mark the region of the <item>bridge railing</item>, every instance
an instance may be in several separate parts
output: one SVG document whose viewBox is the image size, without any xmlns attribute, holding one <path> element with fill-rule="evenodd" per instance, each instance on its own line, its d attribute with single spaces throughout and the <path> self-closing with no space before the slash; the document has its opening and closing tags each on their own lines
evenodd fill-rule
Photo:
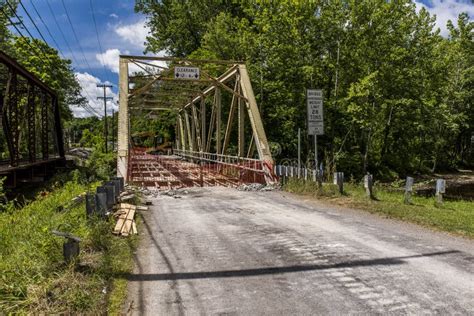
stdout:
<svg viewBox="0 0 474 316">
<path fill-rule="evenodd" d="M 190 161 L 201 164 L 204 172 L 221 174 L 234 179 L 240 183 L 266 183 L 268 169 L 265 166 L 264 161 L 252 158 L 245 158 L 236 156 L 194 151 L 174 149 L 173 153 L 178 156 Z"/>
</svg>

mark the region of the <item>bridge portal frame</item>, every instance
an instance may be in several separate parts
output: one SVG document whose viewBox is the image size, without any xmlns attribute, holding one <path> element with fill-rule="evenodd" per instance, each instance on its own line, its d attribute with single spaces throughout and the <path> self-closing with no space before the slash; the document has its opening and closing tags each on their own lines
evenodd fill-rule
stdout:
<svg viewBox="0 0 474 316">
<path fill-rule="evenodd" d="M 245 158 L 251 157 L 256 149 L 259 158 L 265 167 L 267 177 L 271 182 L 272 176 L 273 159 L 248 72 L 244 62 L 236 61 L 183 59 L 179 58 L 121 55 L 119 61 L 119 95 L 117 170 L 117 175 L 127 180 L 129 173 L 130 143 L 130 112 L 139 109 L 150 111 L 172 110 L 177 112 L 176 133 L 176 149 L 183 151 L 197 151 L 202 154 L 213 152 L 220 155 L 225 155 L 230 142 L 235 112 L 237 112 L 238 138 L 238 157 Z M 163 82 L 187 83 L 186 88 L 176 88 L 184 93 L 184 102 L 181 94 L 174 99 L 159 100 L 167 93 L 156 94 L 155 98 L 157 103 L 151 105 L 144 102 L 129 106 L 130 100 L 148 93 Z M 171 78 L 170 75 L 175 66 L 200 66 L 204 64 L 217 65 L 228 68 L 223 74 L 216 78 L 210 75 L 204 69 L 200 70 L 201 78 L 195 80 Z M 130 82 L 129 67 L 131 63 L 148 74 L 140 77 L 148 79 L 146 83 L 138 89 L 130 89 Z M 232 97 L 228 117 L 225 126 L 222 126 L 222 92 L 230 93 Z M 248 151 L 245 150 L 245 116 L 249 119 L 252 137 L 248 147 Z M 214 96 L 209 121 L 206 109 L 206 98 Z M 156 62 L 167 62 L 168 67 L 158 66 Z M 148 67 L 159 69 L 154 73 L 149 71 Z M 226 83 L 234 81 L 233 87 L 229 87 Z M 202 86 L 196 90 L 193 85 Z M 216 145 L 211 149 L 211 143 Z"/>
</svg>

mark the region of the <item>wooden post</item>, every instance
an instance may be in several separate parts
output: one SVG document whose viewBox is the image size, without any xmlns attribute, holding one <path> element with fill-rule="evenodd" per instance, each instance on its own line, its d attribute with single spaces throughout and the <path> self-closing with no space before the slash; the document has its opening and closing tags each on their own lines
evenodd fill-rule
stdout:
<svg viewBox="0 0 474 316">
<path fill-rule="evenodd" d="M 406 180 L 405 190 L 404 199 L 404 203 L 407 204 L 411 204 L 412 202 L 412 195 L 414 180 L 415 179 L 411 177 L 407 177 Z"/>
</svg>

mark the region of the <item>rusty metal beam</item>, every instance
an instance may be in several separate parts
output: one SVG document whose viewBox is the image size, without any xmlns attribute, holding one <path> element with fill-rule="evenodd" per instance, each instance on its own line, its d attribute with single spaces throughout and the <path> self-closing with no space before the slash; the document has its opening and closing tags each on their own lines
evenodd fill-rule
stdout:
<svg viewBox="0 0 474 316">
<path fill-rule="evenodd" d="M 28 144 L 29 162 L 35 162 L 36 158 L 36 149 L 35 116 L 35 87 L 31 82 L 28 85 L 27 107 L 28 139 Z"/>
<path fill-rule="evenodd" d="M 235 64 L 243 64 L 244 62 L 243 61 L 223 60 L 210 60 L 186 59 L 170 57 L 147 56 L 120 55 L 120 58 L 137 61 L 142 60 L 168 61 L 170 62 L 179 63 L 187 63 L 185 62 L 196 64 L 220 64 L 224 65 Z"/>
</svg>

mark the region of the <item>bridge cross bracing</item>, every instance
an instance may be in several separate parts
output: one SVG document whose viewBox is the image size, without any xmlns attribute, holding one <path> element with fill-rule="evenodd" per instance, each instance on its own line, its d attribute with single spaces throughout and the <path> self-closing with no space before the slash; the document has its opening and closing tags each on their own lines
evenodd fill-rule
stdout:
<svg viewBox="0 0 474 316">
<path fill-rule="evenodd" d="M 131 117 L 137 115 L 154 119 L 166 110 L 174 113 L 176 122 L 173 155 L 188 164 L 181 167 L 190 170 L 183 179 L 184 172 L 178 172 L 177 181 L 194 183 L 199 180 L 203 182 L 208 175 L 215 176 L 212 182 L 219 183 L 224 175 L 232 183 L 247 181 L 273 182 L 274 178 L 272 171 L 273 161 L 246 65 L 242 62 L 235 61 L 182 59 L 167 57 L 133 56 L 121 55 L 120 62 L 119 87 L 120 91 L 119 108 L 117 167 L 117 174 L 132 182 L 153 183 L 153 173 L 148 170 L 162 170 L 163 165 L 170 166 L 170 160 L 163 157 L 143 157 L 144 153 L 133 148 L 131 140 Z M 185 67 L 198 69 L 199 76 L 182 78 L 176 75 L 176 67 Z M 200 179 L 193 178 L 197 171 L 201 173 Z M 130 75 L 131 66 L 138 70 Z M 154 159 L 159 166 L 150 164 Z M 136 179 L 136 174 L 141 175 L 141 180 Z M 173 170 L 183 171 L 175 166 Z M 165 171 L 161 176 L 171 173 Z M 204 169 L 205 175 L 201 176 Z"/>
<path fill-rule="evenodd" d="M 45 174 L 55 169 L 50 167 L 62 165 L 65 155 L 57 93 L 38 78 L 5 53 L 0 50 L 0 119 L 2 127 L 0 133 L 0 175 L 7 177 L 7 186 L 15 186 L 18 181 L 30 181 L 41 178 Z"/>
</svg>

